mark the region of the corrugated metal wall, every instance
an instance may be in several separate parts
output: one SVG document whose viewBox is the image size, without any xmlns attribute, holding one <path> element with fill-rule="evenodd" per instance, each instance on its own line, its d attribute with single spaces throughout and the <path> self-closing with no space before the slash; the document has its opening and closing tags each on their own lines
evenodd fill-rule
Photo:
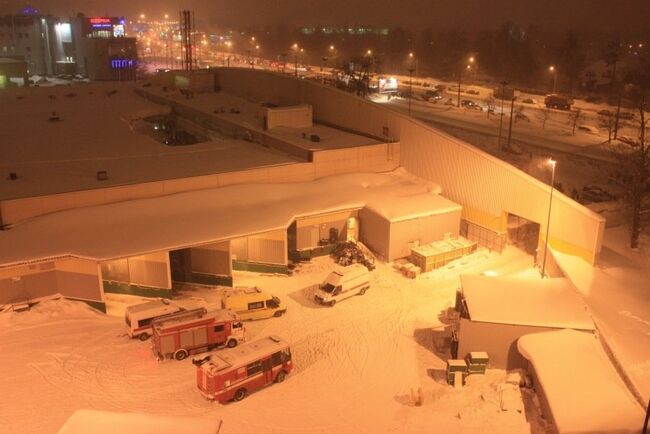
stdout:
<svg viewBox="0 0 650 434">
<path fill-rule="evenodd" d="M 447 213 L 434 215 L 391 223 L 390 228 L 390 249 L 389 260 L 410 256 L 410 250 L 409 243 L 417 241 L 420 246 L 435 241 L 443 239 L 445 234 L 449 233 L 453 235 L 458 235 L 460 224 L 460 210 Z"/>
<path fill-rule="evenodd" d="M 156 252 L 149 254 L 143 255 L 103 262 L 101 265 L 102 275 L 102 279 L 132 284 L 160 288 L 171 288 L 169 256 L 168 252 Z"/>
<path fill-rule="evenodd" d="M 390 224 L 387 220 L 380 216 L 370 209 L 365 208 L 359 211 L 359 233 L 360 241 L 370 248 L 377 256 L 384 260 L 388 260 L 390 253 Z"/>
<path fill-rule="evenodd" d="M 282 230 L 272 231 L 261 234 L 238 238 L 231 240 L 231 250 L 233 259 L 266 264 L 271 264 L 286 265 L 288 261 L 287 254 L 287 237 L 286 230 Z"/>
<path fill-rule="evenodd" d="M 230 275 L 232 270 L 230 256 L 230 241 L 210 244 L 189 248 L 190 252 L 192 271 L 200 273 L 219 275 Z"/>
<path fill-rule="evenodd" d="M 249 99 L 280 104 L 293 104 L 308 103 L 314 107 L 314 119 L 378 137 L 388 136 L 401 142 L 400 162 L 409 172 L 440 184 L 446 197 L 463 205 L 464 211 L 474 219 L 479 215 L 483 221 L 473 222 L 485 226 L 502 221 L 501 216 L 504 210 L 545 226 L 550 187 L 510 165 L 488 154 L 409 117 L 335 89 L 305 80 L 297 80 L 284 75 L 263 71 L 239 69 L 221 69 L 217 72 L 220 89 Z M 594 263 L 601 248 L 605 219 L 558 192 L 554 199 L 551 221 L 551 245 L 563 251 L 581 256 Z"/>
</svg>

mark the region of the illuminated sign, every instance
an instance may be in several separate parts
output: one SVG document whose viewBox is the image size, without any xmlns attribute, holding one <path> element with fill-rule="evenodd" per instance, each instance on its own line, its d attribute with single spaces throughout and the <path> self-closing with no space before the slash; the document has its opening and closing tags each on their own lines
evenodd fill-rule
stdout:
<svg viewBox="0 0 650 434">
<path fill-rule="evenodd" d="M 111 62 L 111 68 L 114 69 L 128 69 L 133 68 L 137 66 L 137 60 L 133 59 L 112 59 Z"/>
<path fill-rule="evenodd" d="M 89 18 L 89 22 L 92 24 L 111 24 L 111 19 L 106 17 L 92 17 L 94 18 Z"/>
<path fill-rule="evenodd" d="M 117 38 L 118 37 L 124 37 L 125 35 L 125 31 L 124 26 L 123 24 L 113 25 L 113 36 Z"/>
</svg>

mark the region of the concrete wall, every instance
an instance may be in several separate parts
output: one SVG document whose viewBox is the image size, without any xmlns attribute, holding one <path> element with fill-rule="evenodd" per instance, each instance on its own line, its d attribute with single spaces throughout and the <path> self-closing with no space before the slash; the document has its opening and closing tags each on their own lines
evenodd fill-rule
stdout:
<svg viewBox="0 0 650 434">
<path fill-rule="evenodd" d="M 445 234 L 450 233 L 457 236 L 459 232 L 461 210 L 456 211 L 428 216 L 391 223 L 390 228 L 390 247 L 389 260 L 406 257 L 411 255 L 409 244 L 415 241 L 420 245 L 426 244 L 443 239 Z"/>
<path fill-rule="evenodd" d="M 504 211 L 519 215 L 529 220 L 545 225 L 550 187 L 512 166 L 482 151 L 407 116 L 333 88 L 305 80 L 298 80 L 276 73 L 254 70 L 220 68 L 217 72 L 219 85 L 222 90 L 253 100 L 271 102 L 279 105 L 310 104 L 314 107 L 314 120 L 339 126 L 373 136 L 399 140 L 401 148 L 400 162 L 409 172 L 440 184 L 446 197 L 464 206 L 464 218 L 497 231 L 505 231 L 501 216 Z M 601 247 L 605 219 L 559 192 L 554 198 L 551 222 L 551 245 L 561 251 L 583 257 L 591 263 L 595 262 Z"/>
<path fill-rule="evenodd" d="M 271 129 L 280 126 L 285 126 L 295 128 L 311 128 L 313 124 L 312 119 L 312 107 L 309 105 L 299 105 L 299 106 L 268 108 L 264 108 L 264 116 L 266 120 L 266 129 Z"/>
</svg>

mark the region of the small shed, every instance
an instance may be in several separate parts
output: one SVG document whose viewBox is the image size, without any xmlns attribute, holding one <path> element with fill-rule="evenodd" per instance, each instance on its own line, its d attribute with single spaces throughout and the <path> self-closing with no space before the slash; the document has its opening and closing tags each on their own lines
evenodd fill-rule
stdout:
<svg viewBox="0 0 650 434">
<path fill-rule="evenodd" d="M 22 59 L 9 57 L 0 57 L 0 89 L 9 86 L 11 82 L 15 85 L 20 84 L 24 86 L 28 86 L 28 67 L 27 62 Z"/>
<path fill-rule="evenodd" d="M 543 279 L 530 279 L 482 276 L 483 275 L 462 275 L 461 286 L 457 299 L 457 309 L 460 313 L 460 320 L 456 337 L 457 355 L 451 354 L 457 358 L 463 358 L 472 351 L 484 351 L 488 353 L 491 367 L 510 369 L 525 367 L 527 363 L 517 349 L 517 340 L 523 335 L 562 329 L 573 329 L 592 334 L 595 330 L 595 326 L 584 300 L 570 281 L 565 278 Z"/>
<path fill-rule="evenodd" d="M 528 361 L 527 372 L 532 375 L 535 389 L 545 418 L 552 423 L 551 432 L 562 434 L 577 433 L 607 434 L 612 433 L 640 433 L 643 425 L 644 412 L 619 376 L 596 336 L 571 330 L 561 330 L 549 332 L 524 335 L 518 341 L 518 350 Z"/>
<path fill-rule="evenodd" d="M 388 197 L 383 202 L 376 201 L 359 212 L 360 230 L 360 240 L 379 256 L 388 261 L 409 256 L 412 248 L 442 239 L 446 236 L 457 236 L 459 232 L 462 207 L 438 194 L 428 192 L 408 196 Z"/>
</svg>

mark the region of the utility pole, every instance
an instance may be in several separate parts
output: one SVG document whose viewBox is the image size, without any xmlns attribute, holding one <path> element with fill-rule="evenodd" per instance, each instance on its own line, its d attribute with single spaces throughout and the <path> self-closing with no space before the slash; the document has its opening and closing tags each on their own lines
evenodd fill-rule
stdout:
<svg viewBox="0 0 650 434">
<path fill-rule="evenodd" d="M 458 90 L 457 93 L 457 107 L 460 107 L 460 101 L 461 87 L 462 69 L 463 69 L 462 66 L 461 67 L 459 70 Z"/>
<path fill-rule="evenodd" d="M 414 68 L 412 68 L 412 67 L 408 69 L 409 75 L 409 90 L 408 109 L 408 113 L 410 117 L 411 115 L 411 111 L 412 91 L 412 84 Z"/>
<path fill-rule="evenodd" d="M 508 137 L 507 141 L 506 150 L 510 150 L 511 148 L 511 139 L 512 129 L 514 114 L 514 103 L 515 99 L 514 94 L 511 100 L 511 104 L 510 116 L 509 125 Z"/>
<path fill-rule="evenodd" d="M 498 151 L 501 151 L 501 146 L 502 128 L 504 112 L 503 113 L 504 105 L 505 91 L 505 87 L 508 83 L 506 81 L 502 81 L 501 83 L 502 89 L 500 97 L 501 97 L 501 102 L 500 119 L 499 123 L 498 144 Z"/>
</svg>

